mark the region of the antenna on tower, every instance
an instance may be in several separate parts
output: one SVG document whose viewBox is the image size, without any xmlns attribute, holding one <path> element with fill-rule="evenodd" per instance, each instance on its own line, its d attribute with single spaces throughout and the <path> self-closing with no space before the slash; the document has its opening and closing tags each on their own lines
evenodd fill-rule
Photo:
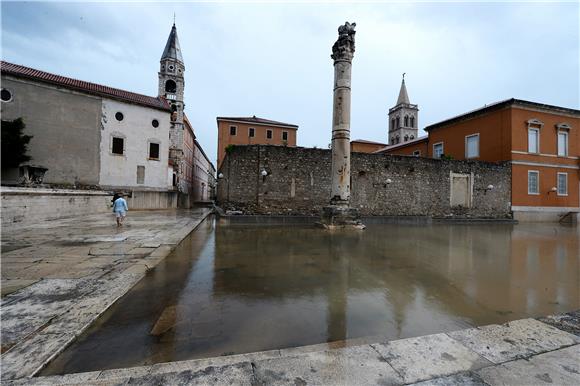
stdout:
<svg viewBox="0 0 580 386">
<path fill-rule="evenodd" d="M 406 73 L 403 73 L 402 75 L 403 81 Z"/>
<path fill-rule="evenodd" d="M 173 25 L 175 26 L 175 23 L 176 15 L 174 11 L 174 21 Z"/>
</svg>

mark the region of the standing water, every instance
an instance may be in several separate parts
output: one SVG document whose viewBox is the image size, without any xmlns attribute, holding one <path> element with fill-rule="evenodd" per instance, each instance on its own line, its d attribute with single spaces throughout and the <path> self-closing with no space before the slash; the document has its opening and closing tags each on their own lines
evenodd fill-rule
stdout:
<svg viewBox="0 0 580 386">
<path fill-rule="evenodd" d="M 290 347 L 371 336 L 389 340 L 455 330 L 475 326 L 580 309 L 579 250 L 579 228 L 540 224 L 446 225 L 417 226 L 399 225 L 370 225 L 365 231 L 331 232 L 310 227 L 221 226 L 206 220 L 162 263 L 113 306 L 69 348 L 53 361 L 43 375 L 99 370 Z"/>
</svg>

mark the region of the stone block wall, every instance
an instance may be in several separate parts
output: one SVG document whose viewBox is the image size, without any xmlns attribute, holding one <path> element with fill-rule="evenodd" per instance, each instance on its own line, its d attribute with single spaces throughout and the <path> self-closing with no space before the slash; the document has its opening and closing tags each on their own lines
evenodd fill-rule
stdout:
<svg viewBox="0 0 580 386">
<path fill-rule="evenodd" d="M 511 180 L 511 169 L 509 163 L 491 163 L 475 161 L 453 161 L 425 158 L 377 154 L 352 153 L 351 164 L 351 206 L 358 208 L 362 216 L 420 216 L 443 217 L 510 218 Z M 328 205 L 330 194 L 331 151 L 324 149 L 299 148 L 275 146 L 251 145 L 234 147 L 226 157 L 219 172 L 224 175 L 218 182 L 218 202 L 225 209 L 234 209 L 250 214 L 319 215 L 322 207 Z M 470 175 L 471 205 L 451 207 L 451 183 L 452 173 Z M 264 169 L 269 175 L 262 176 Z M 493 184 L 493 189 L 486 189 Z"/>
</svg>

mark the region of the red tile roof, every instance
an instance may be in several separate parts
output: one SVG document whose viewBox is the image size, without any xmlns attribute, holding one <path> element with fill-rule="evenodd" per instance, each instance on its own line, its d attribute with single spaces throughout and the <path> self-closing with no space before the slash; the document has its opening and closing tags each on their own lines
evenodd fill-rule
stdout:
<svg viewBox="0 0 580 386">
<path fill-rule="evenodd" d="M 377 142 L 368 140 L 358 139 L 354 139 L 356 140 L 352 140 L 351 143 L 358 143 L 373 144 L 387 146 L 387 144 L 381 142 Z"/>
<path fill-rule="evenodd" d="M 381 153 L 387 151 L 394 150 L 400 148 L 405 148 L 403 147 L 414 145 L 419 143 L 428 141 L 428 136 L 423 136 L 407 142 L 399 143 L 401 144 L 389 145 L 385 146 L 385 147 L 375 151 L 372 153 Z"/>
<path fill-rule="evenodd" d="M 265 119 L 254 116 L 250 117 L 217 117 L 216 119 L 219 121 L 234 121 L 252 123 L 267 125 L 278 126 L 284 126 L 298 128 L 298 125 L 291 124 L 272 120 Z"/>
<path fill-rule="evenodd" d="M 29 79 L 50 84 L 85 93 L 150 107 L 161 110 L 170 111 L 170 106 L 164 98 L 148 96 L 110 87 L 88 82 L 66 77 L 3 61 L 0 61 L 2 74 L 10 75 L 16 77 Z"/>
</svg>

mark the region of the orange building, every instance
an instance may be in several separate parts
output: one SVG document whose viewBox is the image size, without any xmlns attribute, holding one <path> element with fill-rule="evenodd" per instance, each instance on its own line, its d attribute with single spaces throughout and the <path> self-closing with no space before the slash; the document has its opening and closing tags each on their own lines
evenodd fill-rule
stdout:
<svg viewBox="0 0 580 386">
<path fill-rule="evenodd" d="M 516 99 L 509 99 L 449 119 L 426 127 L 428 134 L 426 156 L 436 158 L 446 156 L 455 159 L 470 159 L 495 162 L 500 161 L 512 161 L 512 199 L 511 204 L 515 219 L 526 221 L 558 220 L 569 212 L 576 213 L 580 212 L 580 110 L 548 105 Z M 397 146 L 384 149 L 382 153 L 412 155 L 416 149 L 412 147 Z"/>
<path fill-rule="evenodd" d="M 256 144 L 267 145 L 296 146 L 298 126 L 291 124 L 265 119 L 254 116 L 252 117 L 217 117 L 218 135 L 218 153 L 217 164 L 219 169 L 224 158 L 227 146 L 232 145 L 245 145 Z"/>
<path fill-rule="evenodd" d="M 358 139 L 350 142 L 351 153 L 352 152 L 373 153 L 378 150 L 385 148 L 388 144 Z"/>
</svg>

